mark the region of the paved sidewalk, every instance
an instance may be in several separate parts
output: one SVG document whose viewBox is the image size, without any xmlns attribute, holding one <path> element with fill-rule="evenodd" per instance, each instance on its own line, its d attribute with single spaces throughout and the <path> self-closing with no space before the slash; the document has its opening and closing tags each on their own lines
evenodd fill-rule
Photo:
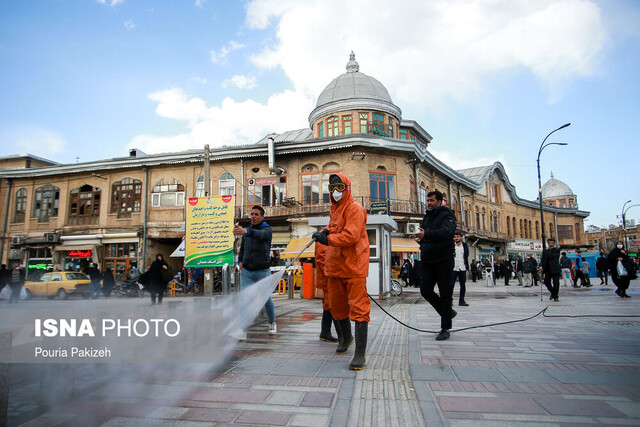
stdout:
<svg viewBox="0 0 640 427">
<path fill-rule="evenodd" d="M 621 299 L 613 293 L 614 287 L 561 288 L 559 302 L 549 301 L 546 291 L 541 302 L 538 288 L 525 288 L 517 286 L 487 288 L 484 283 L 467 283 L 467 307 L 458 307 L 453 330 L 531 317 L 547 307 L 546 316 L 598 315 L 603 317 L 538 317 L 525 321 L 453 332 L 448 341 L 434 341 L 440 321 L 416 289 L 408 288 L 402 295 L 378 302 L 400 321 L 431 332 L 419 332 L 398 324 L 373 303 L 365 370 L 357 372 L 348 370 L 354 347 L 345 355 L 335 355 L 335 344 L 318 341 L 321 312 L 321 301 L 274 297 L 277 313 L 278 335 L 268 336 L 266 322 L 251 327 L 247 341 L 238 344 L 231 359 L 223 366 L 158 366 L 143 372 L 134 364 L 115 372 L 86 366 L 76 370 L 74 399 L 50 412 L 39 412 L 28 399 L 37 393 L 37 384 L 27 378 L 13 382 L 9 397 L 10 425 L 50 426 L 54 425 L 155 426 L 264 425 L 309 426 L 398 426 L 509 426 L 640 425 L 640 317 L 614 317 L 621 315 L 640 315 L 640 279 L 632 282 L 631 299 Z"/>
</svg>

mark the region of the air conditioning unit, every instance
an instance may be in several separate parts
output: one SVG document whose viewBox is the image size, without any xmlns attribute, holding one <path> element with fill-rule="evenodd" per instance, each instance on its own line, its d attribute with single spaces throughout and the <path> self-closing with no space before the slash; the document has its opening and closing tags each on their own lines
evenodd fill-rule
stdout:
<svg viewBox="0 0 640 427">
<path fill-rule="evenodd" d="M 21 245 L 24 241 L 24 237 L 20 236 L 16 236 L 18 237 L 12 237 L 11 240 L 11 244 L 14 245 Z"/>
<path fill-rule="evenodd" d="M 407 233 L 408 234 L 414 234 L 419 232 L 420 224 L 418 223 L 407 223 L 407 229 L 406 227 Z"/>
<path fill-rule="evenodd" d="M 44 240 L 45 242 L 54 243 L 59 243 L 60 241 L 60 235 L 57 233 L 44 233 Z"/>
</svg>

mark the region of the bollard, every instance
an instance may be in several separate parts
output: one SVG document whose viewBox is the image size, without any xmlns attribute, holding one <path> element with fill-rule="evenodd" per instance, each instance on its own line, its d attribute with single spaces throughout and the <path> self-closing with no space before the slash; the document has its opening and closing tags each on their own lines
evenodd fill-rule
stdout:
<svg viewBox="0 0 640 427">
<path fill-rule="evenodd" d="M 238 264 L 235 266 L 234 275 L 234 292 L 238 294 L 241 290 L 241 270 Z"/>
<path fill-rule="evenodd" d="M 226 262 L 222 268 L 222 291 L 223 295 L 230 295 L 231 293 L 231 268 L 229 264 L 227 263 Z"/>
<path fill-rule="evenodd" d="M 293 299 L 294 297 L 295 290 L 294 285 L 294 277 L 293 275 L 290 271 L 287 277 L 287 285 L 288 295 L 288 299 Z"/>
</svg>

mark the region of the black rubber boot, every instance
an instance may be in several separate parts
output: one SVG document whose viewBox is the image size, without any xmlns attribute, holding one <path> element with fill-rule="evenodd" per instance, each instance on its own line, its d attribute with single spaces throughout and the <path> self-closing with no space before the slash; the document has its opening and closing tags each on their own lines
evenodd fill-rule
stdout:
<svg viewBox="0 0 640 427">
<path fill-rule="evenodd" d="M 349 347 L 353 341 L 353 337 L 351 333 L 351 321 L 348 317 L 345 319 L 337 321 L 340 328 L 340 339 L 336 351 L 337 354 L 343 354 L 347 352 Z"/>
<path fill-rule="evenodd" d="M 368 331 L 368 322 L 355 322 L 355 343 L 356 343 L 354 356 L 350 364 L 349 369 L 352 370 L 362 370 L 366 365 L 365 353 L 366 351 Z"/>
<path fill-rule="evenodd" d="M 338 338 L 331 335 L 331 326 L 333 322 L 333 319 L 330 311 L 324 309 L 321 324 L 321 332 L 319 336 L 320 341 L 334 342 L 338 342 Z"/>
</svg>

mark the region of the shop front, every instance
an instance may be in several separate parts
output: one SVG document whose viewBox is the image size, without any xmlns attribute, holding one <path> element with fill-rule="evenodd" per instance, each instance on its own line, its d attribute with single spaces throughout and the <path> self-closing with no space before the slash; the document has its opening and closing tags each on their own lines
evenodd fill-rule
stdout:
<svg viewBox="0 0 640 427">
<path fill-rule="evenodd" d="M 109 268 L 114 272 L 115 279 L 119 281 L 124 281 L 127 272 L 133 267 L 138 267 L 138 260 L 137 256 L 138 250 L 138 242 L 129 242 L 127 243 L 105 243 L 103 246 L 103 258 L 102 272 Z"/>
<path fill-rule="evenodd" d="M 44 273 L 54 270 L 54 266 L 52 252 L 49 247 L 32 248 L 34 247 L 28 249 L 28 256 L 26 265 L 27 267 L 25 274 L 25 281 L 37 281 Z"/>
</svg>

